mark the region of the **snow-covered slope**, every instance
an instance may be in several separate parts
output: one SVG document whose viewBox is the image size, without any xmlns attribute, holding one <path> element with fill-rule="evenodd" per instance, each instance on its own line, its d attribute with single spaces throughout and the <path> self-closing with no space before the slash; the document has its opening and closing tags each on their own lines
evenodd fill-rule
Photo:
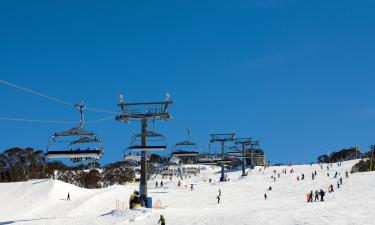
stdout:
<svg viewBox="0 0 375 225">
<path fill-rule="evenodd" d="M 47 180 L 36 180 L 25 182 L 0 184 L 0 224 L 127 224 L 142 225 L 157 224 L 158 218 L 162 213 L 168 224 L 181 225 L 205 224 L 226 225 L 253 224 L 260 225 L 265 224 L 292 225 L 313 224 L 335 224 L 339 225 L 352 224 L 375 224 L 375 213 L 373 208 L 375 197 L 374 185 L 375 177 L 375 172 L 352 174 L 346 180 L 344 171 L 349 171 L 355 161 L 343 162 L 340 168 L 335 163 L 329 171 L 331 177 L 327 177 L 327 169 L 318 165 L 306 165 L 286 167 L 271 167 L 264 171 L 259 172 L 259 168 L 254 169 L 247 177 L 241 177 L 241 171 L 228 173 L 229 182 L 221 183 L 217 182 L 219 176 L 218 168 L 207 167 L 199 175 L 183 180 L 181 188 L 177 186 L 178 178 L 164 179 L 165 188 L 154 188 L 154 181 L 161 181 L 161 177 L 157 177 L 149 183 L 149 194 L 154 200 L 160 200 L 162 208 L 154 210 L 132 210 L 116 211 L 116 199 L 122 200 L 127 208 L 128 198 L 133 191 L 138 188 L 138 184 L 131 184 L 124 186 L 115 186 L 98 190 L 89 190 L 76 187 L 59 181 Z M 306 194 L 312 190 L 322 189 L 326 191 L 331 183 L 335 186 L 335 193 L 326 193 L 325 202 L 306 203 Z M 337 170 L 340 174 L 338 178 L 343 177 L 343 184 L 338 190 L 336 184 L 338 179 L 332 178 Z M 219 205 L 216 199 L 220 188 L 223 196 Z M 281 178 L 271 179 L 274 170 L 280 173 Z M 296 177 L 305 174 L 305 180 L 297 181 Z M 311 174 L 317 170 L 317 176 L 312 181 Z M 71 196 L 71 201 L 65 201 L 68 191 Z M 281 171 L 286 168 L 288 173 L 282 174 Z M 190 190 L 190 184 L 194 184 L 194 190 Z M 269 199 L 263 199 L 266 192 Z M 272 185 L 272 191 L 266 191 Z M 208 182 L 209 178 L 213 179 L 212 183 Z M 288 172 L 293 168 L 295 173 Z"/>
</svg>

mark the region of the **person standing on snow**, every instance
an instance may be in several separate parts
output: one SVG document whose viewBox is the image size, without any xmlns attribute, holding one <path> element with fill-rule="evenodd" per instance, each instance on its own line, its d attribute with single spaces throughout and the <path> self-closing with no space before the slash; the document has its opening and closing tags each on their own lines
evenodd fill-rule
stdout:
<svg viewBox="0 0 375 225">
<path fill-rule="evenodd" d="M 332 192 L 334 192 L 333 186 L 334 185 L 330 184 L 329 189 L 330 194 Z"/>
<path fill-rule="evenodd" d="M 216 199 L 217 199 L 218 203 L 217 201 L 218 205 L 220 202 L 220 196 L 218 195 Z"/>
<path fill-rule="evenodd" d="M 160 220 L 159 218 L 158 224 L 165 225 L 165 219 L 162 214 L 161 216 L 160 214 Z"/>
<path fill-rule="evenodd" d="M 264 195 L 264 199 L 267 200 L 267 197 L 268 199 L 266 192 Z"/>
<path fill-rule="evenodd" d="M 68 191 L 67 200 L 70 201 L 70 193 Z"/>
<path fill-rule="evenodd" d="M 319 201 L 319 192 L 317 189 L 315 192 L 315 201 Z"/>
<path fill-rule="evenodd" d="M 321 188 L 319 194 L 321 198 L 320 201 L 324 201 L 324 197 L 325 193 Z"/>
</svg>

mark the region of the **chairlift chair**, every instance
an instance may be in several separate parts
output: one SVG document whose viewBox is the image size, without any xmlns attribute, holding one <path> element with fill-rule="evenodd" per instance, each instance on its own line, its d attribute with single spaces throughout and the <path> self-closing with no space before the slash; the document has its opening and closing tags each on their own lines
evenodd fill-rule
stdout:
<svg viewBox="0 0 375 225">
<path fill-rule="evenodd" d="M 47 158 L 66 158 L 75 159 L 77 160 L 72 160 L 73 162 L 80 161 L 79 158 L 86 159 L 93 159 L 97 160 L 101 157 L 104 151 L 104 147 L 102 142 L 95 133 L 86 131 L 81 128 L 73 128 L 67 131 L 57 132 L 51 136 L 47 148 L 47 152 L 46 154 Z M 63 143 L 67 143 L 69 144 L 63 149 L 56 149 L 55 145 Z M 64 140 L 68 138 L 73 140 Z M 89 147 L 81 147 L 85 145 Z M 69 132 L 73 130 L 75 132 Z"/>
<path fill-rule="evenodd" d="M 138 134 L 134 134 L 132 138 L 130 147 L 128 147 L 128 149 L 136 151 L 162 151 L 166 150 L 167 146 L 167 142 L 165 136 L 154 131 L 147 131 L 147 135 L 146 133 L 148 143 L 146 145 L 142 145 L 142 134 L 136 133 Z"/>
<path fill-rule="evenodd" d="M 56 132 L 50 137 L 48 142 L 47 149 L 46 158 L 69 158 L 73 162 L 77 162 L 85 160 L 88 161 L 94 161 L 101 158 L 104 152 L 104 147 L 102 142 L 98 136 L 93 132 L 83 129 L 84 123 L 83 111 L 85 107 L 82 102 L 81 104 L 76 104 L 75 107 L 80 110 L 80 120 L 79 127 L 74 127 L 68 130 L 64 131 Z M 68 143 L 67 146 L 62 149 L 56 147 L 55 145 L 64 143 Z"/>
</svg>

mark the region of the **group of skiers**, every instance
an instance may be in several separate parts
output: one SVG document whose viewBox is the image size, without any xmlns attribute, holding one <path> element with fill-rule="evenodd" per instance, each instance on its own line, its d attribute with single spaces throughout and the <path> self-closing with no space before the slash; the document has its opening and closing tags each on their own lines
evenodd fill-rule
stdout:
<svg viewBox="0 0 375 225">
<path fill-rule="evenodd" d="M 307 195 L 307 202 L 319 201 L 319 195 L 320 197 L 320 201 L 324 201 L 325 192 L 321 189 L 318 191 L 317 189 L 315 192 L 311 191 Z"/>
<path fill-rule="evenodd" d="M 158 188 L 159 186 L 159 184 L 157 180 L 155 183 L 155 188 Z M 161 188 L 165 186 L 164 185 L 163 181 L 160 181 L 160 186 Z"/>
</svg>

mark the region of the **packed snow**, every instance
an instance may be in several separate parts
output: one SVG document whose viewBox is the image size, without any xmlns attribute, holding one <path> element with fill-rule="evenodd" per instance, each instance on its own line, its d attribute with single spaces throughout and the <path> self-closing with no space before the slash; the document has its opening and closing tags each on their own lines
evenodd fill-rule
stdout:
<svg viewBox="0 0 375 225">
<path fill-rule="evenodd" d="M 375 179 L 375 173 L 371 172 L 351 174 L 346 178 L 345 171 L 349 171 L 356 160 L 341 163 L 340 167 L 334 163 L 328 172 L 325 164 L 322 168 L 318 164 L 269 167 L 265 170 L 259 167 L 248 171 L 248 176 L 242 178 L 240 170 L 227 172 L 229 182 L 218 182 L 220 174 L 219 167 L 205 166 L 197 176 L 192 176 L 182 180 L 179 188 L 177 177 L 163 179 L 159 175 L 149 181 L 148 195 L 160 204 L 157 208 L 151 209 L 139 208 L 135 210 L 128 210 L 128 204 L 129 196 L 138 188 L 138 184 L 117 185 L 102 189 L 84 189 L 56 180 L 31 180 L 26 182 L 8 183 L 0 183 L 0 225 L 17 224 L 39 225 L 44 224 L 69 225 L 84 224 L 125 224 L 144 225 L 157 224 L 160 214 L 164 216 L 167 224 L 180 225 L 242 225 L 249 224 L 260 225 L 273 224 L 284 225 L 333 224 L 338 225 L 375 224 L 375 215 L 373 205 L 375 197 L 374 185 Z M 306 193 L 321 189 L 326 192 L 324 202 L 319 201 L 308 203 L 306 199 Z M 164 187 L 155 188 L 155 182 L 163 180 Z M 343 177 L 343 184 L 337 190 L 337 180 Z M 332 183 L 334 187 L 334 192 L 328 194 L 328 187 Z M 220 203 L 216 203 L 219 189 L 221 193 Z M 303 172 L 305 179 L 298 181 L 297 176 L 301 177 Z M 312 181 L 312 174 L 316 170 L 317 176 Z M 69 191 L 71 201 L 66 200 Z M 338 177 L 334 178 L 335 171 L 339 173 Z M 282 173 L 283 168 L 287 170 L 287 174 Z M 292 168 L 295 173 L 289 173 Z M 271 185 L 272 191 L 267 190 Z M 267 200 L 263 197 L 267 194 Z"/>
</svg>

